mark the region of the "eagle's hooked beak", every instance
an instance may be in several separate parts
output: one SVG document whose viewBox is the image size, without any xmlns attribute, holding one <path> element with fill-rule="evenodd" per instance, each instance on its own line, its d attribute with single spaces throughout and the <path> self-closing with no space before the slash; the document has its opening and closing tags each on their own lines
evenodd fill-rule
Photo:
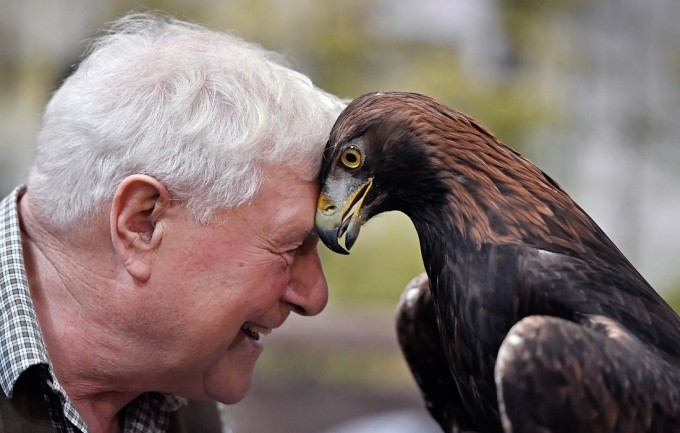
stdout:
<svg viewBox="0 0 680 433">
<path fill-rule="evenodd" d="M 348 254 L 357 239 L 361 226 L 364 222 L 361 217 L 360 212 L 365 198 L 371 188 L 373 179 L 371 177 L 347 197 L 343 201 L 340 206 L 324 192 L 321 193 L 317 205 L 316 220 L 316 225 L 319 236 L 322 241 L 328 248 L 337 253 L 344 254 Z M 340 240 L 345 235 L 345 247 L 341 246 Z"/>
</svg>

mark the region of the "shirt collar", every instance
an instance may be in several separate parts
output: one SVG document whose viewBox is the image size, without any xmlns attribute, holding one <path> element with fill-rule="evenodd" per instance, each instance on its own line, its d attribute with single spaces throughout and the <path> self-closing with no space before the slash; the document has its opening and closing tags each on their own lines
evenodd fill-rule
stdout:
<svg viewBox="0 0 680 433">
<path fill-rule="evenodd" d="M 0 384 L 5 394 L 11 398 L 13 388 L 20 375 L 31 366 L 39 364 L 50 364 L 43 337 L 30 294 L 24 263 L 21 237 L 17 207 L 19 199 L 26 189 L 20 186 L 0 202 L 0 338 L 0 352 L 2 359 L 0 366 Z"/>
</svg>

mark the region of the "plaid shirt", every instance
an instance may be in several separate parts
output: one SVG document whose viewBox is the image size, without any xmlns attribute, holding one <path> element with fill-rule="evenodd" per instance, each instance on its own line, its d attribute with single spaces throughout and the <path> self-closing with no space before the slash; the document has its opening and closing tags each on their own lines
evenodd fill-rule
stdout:
<svg viewBox="0 0 680 433">
<path fill-rule="evenodd" d="M 18 201 L 25 190 L 22 186 L 14 191 L 0 203 L 0 385 L 7 397 L 11 398 L 14 386 L 19 378 L 30 366 L 42 365 L 42 390 L 48 403 L 53 426 L 57 433 L 89 433 L 87 427 L 56 378 L 52 367 L 30 294 L 24 263 L 21 236 L 17 209 Z M 185 400 L 174 396 L 149 392 L 140 396 L 124 408 L 123 433 L 163 433 L 167 429 L 171 413 L 185 404 Z"/>
</svg>

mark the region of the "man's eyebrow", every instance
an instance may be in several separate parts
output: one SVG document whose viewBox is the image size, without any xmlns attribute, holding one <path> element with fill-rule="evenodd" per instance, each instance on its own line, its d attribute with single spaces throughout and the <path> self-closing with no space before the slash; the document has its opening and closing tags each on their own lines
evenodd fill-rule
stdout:
<svg viewBox="0 0 680 433">
<path fill-rule="evenodd" d="M 301 245 L 305 243 L 306 241 L 316 239 L 318 238 L 318 233 L 314 225 L 307 230 L 302 230 L 298 231 L 296 230 L 284 232 L 281 236 L 280 240 L 282 244 L 291 244 L 293 243 Z"/>
</svg>

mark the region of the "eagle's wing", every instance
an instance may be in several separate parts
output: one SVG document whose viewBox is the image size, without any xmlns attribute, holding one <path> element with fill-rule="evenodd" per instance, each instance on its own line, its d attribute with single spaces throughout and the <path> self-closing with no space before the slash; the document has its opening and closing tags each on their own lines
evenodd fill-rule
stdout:
<svg viewBox="0 0 680 433">
<path fill-rule="evenodd" d="M 673 365 L 650 350 L 648 346 L 615 321 L 602 316 L 592 316 L 579 323 L 549 316 L 530 316 L 517 323 L 506 336 L 498 355 L 495 371 L 495 376 L 502 421 L 506 432 L 598 433 L 621 432 L 654 432 L 663 433 L 680 432 L 680 372 L 677 365 Z"/>
<path fill-rule="evenodd" d="M 439 333 L 427 275 L 422 273 L 411 281 L 404 290 L 397 311 L 397 332 L 398 340 L 405 358 L 422 394 L 429 412 L 446 433 L 470 431 L 472 423 L 464 409 L 460 395 L 452 378 L 452 374 L 444 352 Z"/>
<path fill-rule="evenodd" d="M 517 252 L 521 292 L 533 299 L 534 314 L 522 319 L 507 333 L 499 350 L 494 373 L 502 421 L 506 432 L 578 432 L 582 433 L 637 432 L 680 432 L 680 318 L 644 281 L 626 271 L 606 264 L 544 251 L 520 248 Z"/>
<path fill-rule="evenodd" d="M 664 357 L 680 368 L 680 316 L 636 273 L 631 273 L 628 269 L 608 263 L 539 250 L 524 246 L 515 249 L 517 260 L 516 272 L 519 278 L 521 296 L 533 299 L 528 315 L 549 315 L 561 317 L 574 322 L 583 322 L 586 318 L 600 315 L 611 319 L 634 336 L 644 345 L 658 355 Z"/>
</svg>

